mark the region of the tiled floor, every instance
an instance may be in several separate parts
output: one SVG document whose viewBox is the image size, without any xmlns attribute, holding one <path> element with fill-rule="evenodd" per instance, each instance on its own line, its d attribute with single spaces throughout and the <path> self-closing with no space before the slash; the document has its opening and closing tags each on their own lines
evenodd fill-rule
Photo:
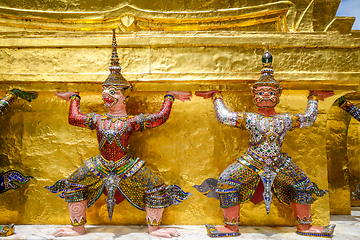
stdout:
<svg viewBox="0 0 360 240">
<path fill-rule="evenodd" d="M 112 239 L 131 240 L 159 239 L 159 238 L 148 235 L 146 226 L 120 226 L 87 226 L 86 229 L 87 233 L 84 235 L 76 237 L 62 237 L 57 239 L 61 240 L 70 239 L 74 240 L 85 239 L 99 239 L 108 240 Z M 253 240 L 268 239 L 279 239 L 288 240 L 292 239 L 296 240 L 317 239 L 322 239 L 320 238 L 312 238 L 300 236 L 295 233 L 295 227 L 253 227 L 241 226 L 240 228 L 241 236 L 234 238 L 226 238 L 229 239 L 249 239 Z M 358 239 L 360 240 L 360 207 L 352 208 L 352 215 L 335 215 L 331 216 L 331 223 L 337 225 L 333 239 L 343 240 Z M 2 239 L 55 239 L 50 234 L 62 226 L 52 225 L 17 225 L 15 228 L 16 234 Z M 200 240 L 211 240 L 206 234 L 206 230 L 204 226 L 184 225 L 179 226 L 172 226 L 180 232 L 181 236 L 173 239 Z"/>
</svg>

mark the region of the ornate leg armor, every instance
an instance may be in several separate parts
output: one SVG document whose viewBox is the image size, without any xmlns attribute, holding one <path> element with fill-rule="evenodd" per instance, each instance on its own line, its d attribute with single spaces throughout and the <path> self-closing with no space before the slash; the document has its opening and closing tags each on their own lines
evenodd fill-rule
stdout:
<svg viewBox="0 0 360 240">
<path fill-rule="evenodd" d="M 315 227 L 320 231 L 310 231 L 309 232 L 310 228 L 315 228 L 310 224 L 312 224 L 311 209 L 311 205 L 309 204 L 300 204 L 292 203 L 292 205 L 296 219 L 297 229 L 296 233 L 300 235 L 311 237 L 315 237 L 332 238 L 333 236 L 334 230 L 336 225 L 332 224 L 327 226 L 319 227 Z"/>
<path fill-rule="evenodd" d="M 164 209 L 162 208 L 158 208 L 158 209 L 146 207 L 146 215 L 147 225 L 150 227 L 154 227 L 158 228 L 160 226 L 162 218 L 162 214 Z"/>
<path fill-rule="evenodd" d="M 68 203 L 68 205 L 70 216 L 71 224 L 75 227 L 77 227 L 82 226 L 86 224 L 86 216 L 87 202 L 85 201 L 81 201 L 79 202 L 74 202 Z"/>
<path fill-rule="evenodd" d="M 172 228 L 160 228 L 159 224 L 160 225 L 164 208 L 152 208 L 146 207 L 146 218 L 150 235 L 157 237 L 164 238 L 178 237 L 181 235 L 180 234 L 176 229 Z"/>
<path fill-rule="evenodd" d="M 310 225 L 312 223 L 312 219 L 311 215 L 307 215 L 309 216 L 303 216 L 302 218 L 298 216 L 296 216 L 296 221 L 295 221 L 297 225 Z"/>
<path fill-rule="evenodd" d="M 239 223 L 240 217 L 239 219 L 239 214 L 236 215 L 238 216 L 235 216 L 231 218 L 230 218 L 224 214 L 223 216 L 224 218 L 224 224 L 230 226 L 238 226 L 239 224 Z"/>
</svg>

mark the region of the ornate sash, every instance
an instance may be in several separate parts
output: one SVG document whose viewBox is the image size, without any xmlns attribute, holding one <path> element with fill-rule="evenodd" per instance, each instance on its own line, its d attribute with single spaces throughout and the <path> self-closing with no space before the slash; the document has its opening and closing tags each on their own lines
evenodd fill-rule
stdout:
<svg viewBox="0 0 360 240">
<path fill-rule="evenodd" d="M 134 157 L 128 153 L 116 162 L 110 161 L 107 160 L 100 155 L 93 157 L 86 161 L 86 165 L 90 170 L 93 173 L 100 179 L 103 181 L 103 187 L 105 187 L 107 191 L 107 198 L 106 202 L 107 206 L 109 218 L 111 221 L 116 201 L 115 198 L 115 193 L 117 189 L 121 194 L 122 192 L 118 185 L 119 185 L 120 181 L 130 177 L 134 174 L 146 163 L 138 158 Z"/>
<path fill-rule="evenodd" d="M 269 214 L 273 193 L 272 195 L 271 189 L 274 181 L 278 172 L 286 168 L 289 164 L 287 154 L 280 153 L 276 156 L 272 158 L 264 158 L 258 155 L 249 148 L 239 159 L 238 157 L 238 162 L 252 170 L 257 172 L 264 186 L 263 198 L 265 203 L 267 214 Z"/>
</svg>

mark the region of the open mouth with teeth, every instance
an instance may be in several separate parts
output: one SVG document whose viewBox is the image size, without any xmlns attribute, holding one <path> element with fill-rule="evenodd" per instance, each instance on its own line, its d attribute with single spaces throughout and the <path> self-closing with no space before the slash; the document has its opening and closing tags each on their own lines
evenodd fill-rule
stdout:
<svg viewBox="0 0 360 240">
<path fill-rule="evenodd" d="M 255 97 L 254 100 L 255 105 L 259 108 L 275 107 L 276 106 L 278 102 L 278 98 L 271 96 L 273 97 L 263 97 L 259 96 L 261 97 Z"/>
<path fill-rule="evenodd" d="M 104 102 L 104 106 L 108 108 L 112 107 L 117 101 L 118 100 L 112 97 L 107 95 L 108 96 L 103 96 L 102 98 Z"/>
<path fill-rule="evenodd" d="M 275 104 L 276 100 L 276 99 L 272 97 L 268 98 L 261 98 L 263 97 L 255 99 L 258 101 L 256 102 L 274 102 Z"/>
</svg>

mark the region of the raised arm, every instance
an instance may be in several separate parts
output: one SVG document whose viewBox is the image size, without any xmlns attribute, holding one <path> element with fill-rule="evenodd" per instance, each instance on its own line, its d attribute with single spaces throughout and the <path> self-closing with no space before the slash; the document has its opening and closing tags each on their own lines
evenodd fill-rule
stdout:
<svg viewBox="0 0 360 240">
<path fill-rule="evenodd" d="M 310 94 L 308 98 L 307 106 L 304 114 L 295 114 L 293 118 L 293 128 L 299 127 L 297 128 L 299 128 L 311 126 L 316 121 L 318 109 L 318 102 L 319 98 L 318 95 L 312 94 Z"/>
<path fill-rule="evenodd" d="M 134 117 L 130 122 L 130 123 L 134 128 L 135 131 L 142 131 L 149 128 L 154 128 L 159 126 L 166 122 L 169 117 L 174 100 L 177 99 L 183 102 L 186 101 L 190 101 L 192 95 L 191 92 L 185 91 L 168 91 L 164 97 L 164 101 L 162 106 L 159 112 L 151 114 L 141 114 Z"/>
<path fill-rule="evenodd" d="M 131 119 L 130 123 L 134 128 L 135 131 L 142 131 L 146 129 L 158 127 L 159 126 L 166 122 L 170 114 L 174 98 L 172 95 L 165 95 L 164 97 L 164 101 L 161 108 L 158 112 L 151 114 L 141 114 L 136 116 L 132 119 Z"/>
<path fill-rule="evenodd" d="M 243 113 L 235 112 L 230 111 L 225 105 L 222 99 L 222 97 L 219 91 L 215 90 L 210 90 L 212 91 L 199 91 L 194 94 L 197 96 L 202 97 L 206 99 L 211 97 L 213 101 L 215 113 L 217 118 L 219 122 L 226 125 L 238 127 L 242 129 L 246 129 L 246 124 L 245 117 L 246 119 L 246 114 L 244 111 Z"/>
<path fill-rule="evenodd" d="M 318 101 L 321 100 L 323 101 L 324 99 L 333 95 L 335 94 L 331 91 L 311 91 L 309 96 L 308 97 L 307 107 L 306 108 L 305 113 L 301 114 L 297 114 L 293 115 L 292 129 L 297 128 L 307 127 L 310 126 L 315 123 L 317 117 L 318 109 Z"/>
<path fill-rule="evenodd" d="M 28 92 L 22 91 L 18 89 L 13 89 L 6 93 L 6 94 L 0 101 L 0 114 L 3 114 L 6 110 L 9 105 L 10 105 L 19 97 L 29 102 L 33 101 L 32 100 L 37 98 L 38 96 L 36 92 Z"/>
<path fill-rule="evenodd" d="M 80 109 L 80 99 L 81 99 L 78 92 L 66 92 L 64 93 L 56 93 L 56 97 L 57 96 L 62 99 L 68 101 L 70 101 L 69 114 L 69 119 L 68 117 L 69 124 L 76 126 L 83 127 L 87 127 L 91 129 L 95 129 L 94 122 L 94 113 L 88 114 L 82 114 L 82 113 Z"/>
<path fill-rule="evenodd" d="M 245 113 L 233 112 L 228 109 L 225 105 L 223 101 L 222 97 L 220 93 L 214 93 L 212 97 L 216 116 L 219 122 L 226 125 L 237 127 L 243 129 L 247 128 L 246 127 L 246 120 L 245 122 L 246 115 Z"/>
</svg>

